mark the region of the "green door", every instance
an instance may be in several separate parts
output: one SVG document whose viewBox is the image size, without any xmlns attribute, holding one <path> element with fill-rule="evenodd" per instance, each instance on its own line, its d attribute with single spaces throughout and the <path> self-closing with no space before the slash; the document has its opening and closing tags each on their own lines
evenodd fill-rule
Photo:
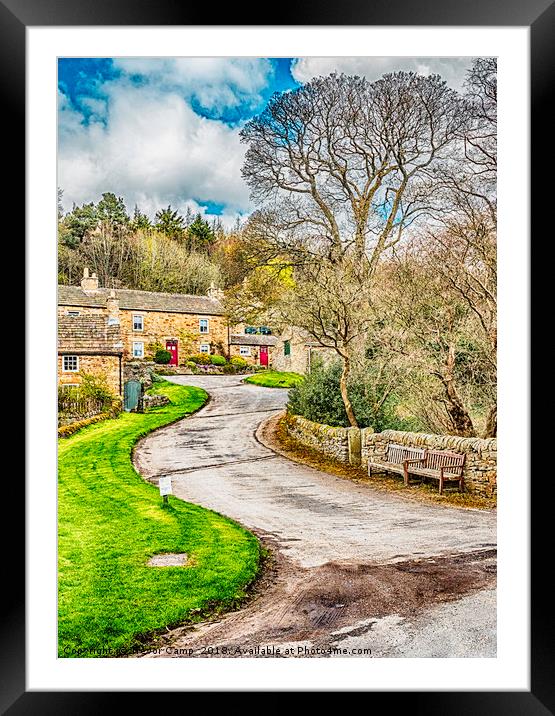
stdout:
<svg viewBox="0 0 555 716">
<path fill-rule="evenodd" d="M 136 380 L 129 380 L 124 385 L 124 411 L 129 412 L 137 408 L 141 392 L 141 383 Z"/>
</svg>

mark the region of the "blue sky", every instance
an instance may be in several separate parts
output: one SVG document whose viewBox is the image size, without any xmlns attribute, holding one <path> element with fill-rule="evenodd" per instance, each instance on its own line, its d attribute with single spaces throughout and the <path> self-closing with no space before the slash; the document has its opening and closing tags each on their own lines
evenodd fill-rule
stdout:
<svg viewBox="0 0 555 716">
<path fill-rule="evenodd" d="M 60 58 L 58 65 L 59 119 L 58 128 L 58 184 L 63 190 L 63 208 L 68 211 L 73 204 L 99 200 L 102 191 L 111 191 L 123 197 L 130 211 L 137 205 L 150 216 L 169 204 L 183 213 L 189 208 L 208 217 L 219 216 L 226 225 L 234 223 L 237 217 L 245 217 L 253 208 L 240 172 L 246 147 L 239 142 L 239 131 L 244 123 L 262 110 L 273 93 L 292 89 L 316 76 L 336 71 L 364 75 L 373 80 L 390 71 L 408 69 L 423 73 L 438 72 L 453 87 L 459 90 L 471 58 L 397 58 L 393 57 L 317 58 Z"/>
</svg>

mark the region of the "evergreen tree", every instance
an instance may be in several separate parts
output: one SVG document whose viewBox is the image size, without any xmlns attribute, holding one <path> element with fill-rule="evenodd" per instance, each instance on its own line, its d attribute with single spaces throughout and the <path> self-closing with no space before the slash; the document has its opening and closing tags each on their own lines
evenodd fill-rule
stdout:
<svg viewBox="0 0 555 716">
<path fill-rule="evenodd" d="M 188 228 L 187 235 L 189 247 L 193 250 L 198 250 L 208 252 L 214 243 L 216 238 L 214 232 L 207 221 L 203 220 L 200 214 L 197 214 L 194 220 Z"/>
<path fill-rule="evenodd" d="M 166 209 L 161 210 L 155 214 L 155 223 L 154 225 L 156 229 L 170 238 L 178 241 L 183 239 L 185 231 L 184 218 L 175 210 L 172 209 L 170 204 Z"/>
</svg>

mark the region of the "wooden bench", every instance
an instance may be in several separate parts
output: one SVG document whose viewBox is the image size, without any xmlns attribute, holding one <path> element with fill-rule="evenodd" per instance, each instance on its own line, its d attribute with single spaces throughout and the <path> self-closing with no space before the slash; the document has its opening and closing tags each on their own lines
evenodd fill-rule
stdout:
<svg viewBox="0 0 555 716">
<path fill-rule="evenodd" d="M 448 481 L 458 481 L 460 492 L 463 492 L 464 488 L 463 470 L 465 461 L 465 454 L 436 450 L 426 450 L 424 457 L 414 458 L 408 458 L 403 462 L 404 470 L 404 479 L 405 485 L 409 485 L 409 475 L 421 476 L 422 480 L 426 477 L 438 480 L 439 484 L 439 494 L 443 494 L 444 483 Z"/>
<path fill-rule="evenodd" d="M 389 471 L 405 476 L 405 467 L 404 463 L 408 460 L 421 460 L 425 458 L 426 450 L 422 448 L 417 448 L 390 443 L 387 447 L 385 462 L 368 462 L 368 475 L 371 476 L 373 469 L 383 472 Z M 407 483 L 405 478 L 405 485 Z"/>
</svg>

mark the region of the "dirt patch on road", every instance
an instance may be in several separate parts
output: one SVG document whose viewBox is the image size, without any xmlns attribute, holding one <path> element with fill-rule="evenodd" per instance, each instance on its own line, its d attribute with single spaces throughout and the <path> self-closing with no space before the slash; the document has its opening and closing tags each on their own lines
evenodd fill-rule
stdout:
<svg viewBox="0 0 555 716">
<path fill-rule="evenodd" d="M 402 498 L 449 507 L 466 508 L 492 511 L 496 509 L 496 501 L 473 494 L 449 492 L 439 495 L 436 486 L 424 484 L 405 487 L 402 479 L 382 476 L 369 478 L 365 468 L 341 464 L 301 444 L 287 433 L 284 422 L 284 412 L 270 417 L 259 425 L 255 435 L 256 439 L 266 447 L 291 460 L 378 490 L 388 492 L 394 492 Z"/>
<path fill-rule="evenodd" d="M 410 618 L 435 604 L 455 600 L 466 594 L 491 587 L 496 583 L 495 549 L 441 557 L 418 559 L 383 565 L 378 564 L 330 563 L 311 568 L 303 568 L 291 562 L 277 548 L 266 561 L 266 567 L 247 606 L 240 611 L 225 616 L 217 621 L 175 629 L 157 643 L 157 649 L 139 656 L 156 657 L 275 657 L 274 648 L 280 645 L 306 642 L 323 649 L 341 640 L 341 632 L 357 635 L 372 626 L 356 626 L 392 614 Z M 258 532 L 257 536 L 268 545 L 277 545 L 272 536 Z"/>
</svg>

